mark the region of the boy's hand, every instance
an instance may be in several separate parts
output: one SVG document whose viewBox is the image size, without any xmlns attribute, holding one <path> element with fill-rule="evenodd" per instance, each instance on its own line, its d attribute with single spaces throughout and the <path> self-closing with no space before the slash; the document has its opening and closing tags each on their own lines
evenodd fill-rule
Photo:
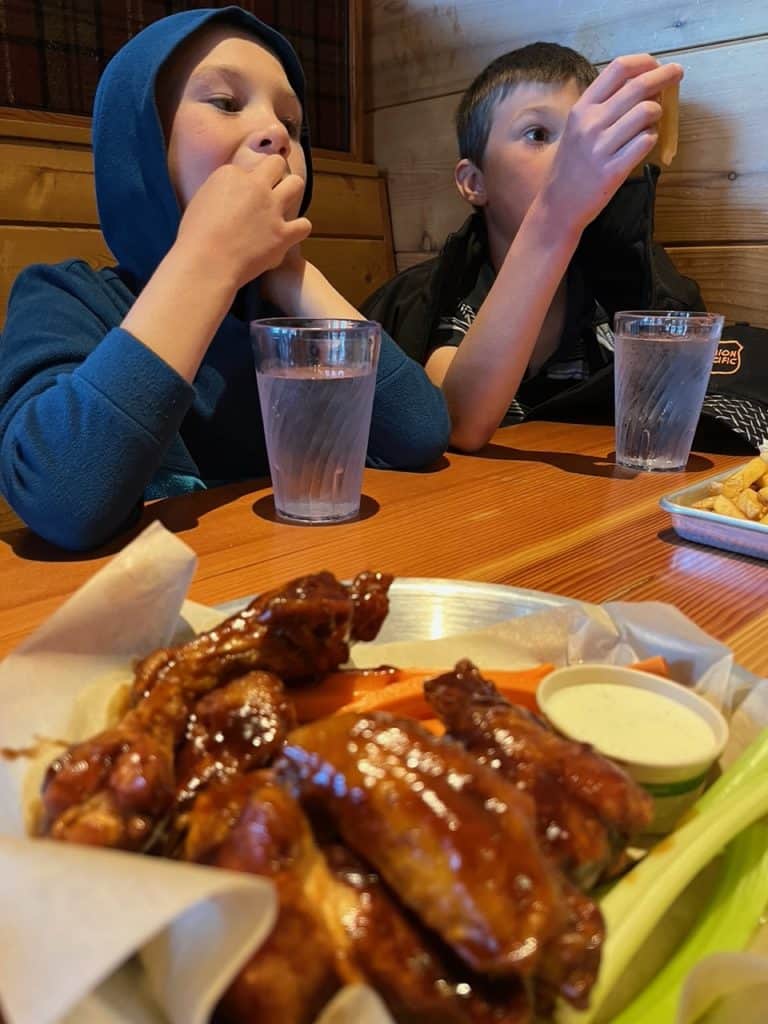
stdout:
<svg viewBox="0 0 768 1024">
<path fill-rule="evenodd" d="M 647 53 L 616 58 L 585 91 L 570 112 L 549 177 L 538 197 L 560 224 L 570 224 L 579 233 L 597 216 L 632 170 L 651 151 L 657 140 L 657 125 L 661 116 L 660 93 L 668 86 L 683 79 L 683 68 L 676 63 L 661 65 Z"/>
<path fill-rule="evenodd" d="M 228 164 L 218 167 L 206 180 L 192 198 L 182 217 L 176 244 L 199 254 L 207 266 L 220 269 L 235 291 L 264 272 L 281 264 L 287 252 L 306 238 L 312 229 L 308 218 L 295 217 L 306 184 L 300 176 L 287 173 L 286 161 L 278 154 L 269 154 L 248 168 Z"/>
</svg>

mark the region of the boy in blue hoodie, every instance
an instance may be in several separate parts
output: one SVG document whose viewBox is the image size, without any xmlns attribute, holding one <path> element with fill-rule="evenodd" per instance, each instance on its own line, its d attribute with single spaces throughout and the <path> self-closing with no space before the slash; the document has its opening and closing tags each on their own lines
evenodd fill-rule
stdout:
<svg viewBox="0 0 768 1024">
<path fill-rule="evenodd" d="M 28 267 L 14 283 L 0 346 L 0 479 L 5 497 L 20 516 L 42 536 L 68 549 L 86 549 L 100 544 L 135 520 L 144 499 L 174 495 L 213 483 L 267 474 L 268 469 L 247 320 L 280 311 L 293 316 L 360 318 L 359 314 L 299 252 L 298 246 L 312 228 L 303 214 L 312 195 L 311 156 L 304 109 L 304 79 L 297 57 L 284 37 L 238 7 L 183 12 L 155 22 L 129 42 L 112 60 L 100 82 L 94 106 L 93 139 L 96 190 L 102 230 L 118 265 L 97 272 L 80 260 Z M 415 468 L 433 461 L 447 446 L 449 422 L 442 394 L 387 336 L 382 339 L 367 462 L 378 467 Z"/>
</svg>

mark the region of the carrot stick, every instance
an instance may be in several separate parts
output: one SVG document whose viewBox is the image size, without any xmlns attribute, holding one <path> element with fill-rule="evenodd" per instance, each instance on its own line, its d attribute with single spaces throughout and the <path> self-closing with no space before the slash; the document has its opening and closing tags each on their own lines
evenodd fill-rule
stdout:
<svg viewBox="0 0 768 1024">
<path fill-rule="evenodd" d="M 433 710 L 424 697 L 423 685 L 426 680 L 441 674 L 446 669 L 396 668 L 382 666 L 381 668 L 342 670 L 328 674 L 316 683 L 290 689 L 290 695 L 295 705 L 299 723 L 309 722 L 339 711 L 355 711 L 362 713 L 381 710 L 426 720 L 433 716 Z M 483 670 L 483 674 L 494 683 L 503 696 L 509 701 L 535 711 L 539 710 L 534 696 L 539 683 L 554 667 L 551 663 L 518 670 Z M 669 678 L 669 668 L 663 656 L 654 656 L 635 663 L 630 667 Z"/>
<path fill-rule="evenodd" d="M 440 674 L 439 670 L 408 669 L 402 671 L 404 678 L 381 689 L 362 694 L 354 700 L 343 706 L 338 710 L 365 713 L 381 710 L 423 719 L 433 717 L 433 710 L 424 697 L 423 685 L 426 680 Z M 519 670 L 496 670 L 484 672 L 487 678 L 493 681 L 501 693 L 510 701 L 536 710 L 535 694 L 538 684 L 554 667 L 551 663 Z"/>
<path fill-rule="evenodd" d="M 372 691 L 359 695 L 356 699 L 340 708 L 340 712 L 354 711 L 361 714 L 376 711 L 385 711 L 416 718 L 426 718 L 431 714 L 431 710 L 424 696 L 423 685 L 426 675 L 415 675 L 389 685 L 378 691 Z"/>
<path fill-rule="evenodd" d="M 359 697 L 372 690 L 378 691 L 395 681 L 403 679 L 404 671 L 387 666 L 381 668 L 360 670 L 356 669 L 336 671 L 328 674 L 318 681 L 289 689 L 289 695 L 295 706 L 298 720 L 302 724 L 332 714 L 344 705 L 354 701 Z"/>
<path fill-rule="evenodd" d="M 632 664 L 629 667 L 639 671 L 643 671 L 658 675 L 666 678 L 670 678 L 670 672 L 668 663 L 663 656 L 655 655 Z"/>
</svg>

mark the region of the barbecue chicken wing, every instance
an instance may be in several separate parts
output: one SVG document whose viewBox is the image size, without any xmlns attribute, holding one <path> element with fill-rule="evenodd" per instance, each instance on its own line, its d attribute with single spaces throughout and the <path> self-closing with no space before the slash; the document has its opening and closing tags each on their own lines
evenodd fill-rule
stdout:
<svg viewBox="0 0 768 1024">
<path fill-rule="evenodd" d="M 301 1024 L 312 1021 L 341 983 L 366 981 L 376 987 L 399 1024 L 529 1024 L 529 1002 L 519 981 L 495 983 L 474 975 L 403 911 L 372 870 L 337 841 L 318 849 L 307 821 L 294 799 L 265 770 L 209 787 L 193 804 L 183 855 L 185 859 L 269 877 L 276 883 L 279 900 L 278 920 L 265 944 L 254 954 L 223 997 L 215 1018 L 218 1024 Z"/>
<path fill-rule="evenodd" d="M 393 577 L 380 573 L 368 572 L 358 575 L 351 585 L 341 584 L 330 572 L 298 578 L 283 587 L 256 597 L 248 607 L 209 631 L 178 647 L 159 649 L 137 665 L 132 693 L 134 704 L 147 695 L 160 680 L 173 680 L 190 693 L 198 695 L 237 676 L 258 669 L 274 672 L 286 683 L 318 677 L 335 669 L 349 658 L 349 641 L 374 639 L 388 610 L 387 593 Z"/>
<path fill-rule="evenodd" d="M 248 609 L 182 646 L 156 651 L 138 664 L 132 690 L 132 708 L 117 726 L 71 748 L 53 762 L 43 783 L 41 831 L 55 838 L 133 850 L 146 849 L 180 798 L 182 806 L 210 779 L 266 764 L 294 722 L 291 706 L 279 692 L 277 681 L 266 683 L 268 667 L 279 667 L 289 679 L 319 675 L 348 659 L 348 641 L 374 638 L 386 614 L 391 577 L 376 573 L 362 573 L 348 586 L 339 583 L 329 572 L 303 578 L 253 600 Z M 172 849 L 183 824 L 177 819 L 165 849 Z M 179 780 L 173 758 L 181 738 L 187 738 L 179 754 Z"/>
<path fill-rule="evenodd" d="M 324 861 L 314 841 L 308 821 L 293 798 L 275 782 L 269 771 L 258 771 L 245 776 L 236 776 L 203 791 L 192 806 L 183 859 L 269 877 L 276 886 L 279 902 L 278 918 L 269 937 L 242 969 L 220 1001 L 214 1020 L 219 1024 L 311 1024 L 334 992 L 347 980 L 359 980 L 359 975 L 343 969 L 342 959 L 323 918 L 323 880 L 327 873 Z"/>
<path fill-rule="evenodd" d="M 282 747 L 288 733 L 296 724 L 295 709 L 285 694 L 282 682 L 272 673 L 253 671 L 212 690 L 197 700 L 189 716 L 184 740 L 176 756 L 176 782 L 178 804 L 183 807 L 211 782 L 266 766 Z"/>
<path fill-rule="evenodd" d="M 605 932 L 604 922 L 598 905 L 574 885 L 566 880 L 564 886 L 568 915 L 567 923 L 545 948 L 536 978 L 538 992 L 544 995 L 547 1002 L 552 1002 L 557 994 L 580 1009 L 587 1009 L 589 1002 L 589 994 L 597 978 Z"/>
<path fill-rule="evenodd" d="M 344 842 L 370 863 L 406 905 L 474 970 L 498 976 L 532 973 L 543 946 L 557 933 L 568 915 L 559 875 L 540 849 L 534 831 L 532 802 L 509 782 L 474 759 L 460 745 L 431 736 L 414 721 L 380 713 L 360 717 L 354 713 L 338 714 L 291 732 L 275 768 L 310 810 L 319 807 L 333 820 Z"/>
<path fill-rule="evenodd" d="M 630 836 L 639 832 L 649 823 L 652 811 L 651 798 L 616 765 L 583 743 L 568 741 L 555 733 L 533 714 L 508 702 L 470 661 L 460 661 L 453 671 L 425 682 L 425 694 L 446 727 L 448 735 L 460 741 L 480 762 L 491 766 L 535 799 L 538 837 L 555 861 L 577 882 L 587 887 L 595 882 L 620 853 Z"/>
<path fill-rule="evenodd" d="M 336 842 L 321 846 L 338 888 L 354 893 L 354 911 L 339 915 L 339 902 L 343 908 L 347 900 L 331 900 L 327 906 L 341 918 L 347 943 L 346 954 L 383 999 L 397 1024 L 530 1024 L 531 1006 L 524 985 L 516 979 L 493 982 L 472 972 L 400 905 L 373 870 L 342 844 Z"/>
<path fill-rule="evenodd" d="M 43 782 L 41 832 L 59 840 L 130 850 L 144 849 L 150 844 L 157 824 L 163 820 L 173 807 L 175 796 L 174 750 L 186 726 L 188 707 L 179 687 L 173 683 L 163 683 L 149 697 L 127 713 L 118 725 L 71 747 L 50 764 Z"/>
</svg>

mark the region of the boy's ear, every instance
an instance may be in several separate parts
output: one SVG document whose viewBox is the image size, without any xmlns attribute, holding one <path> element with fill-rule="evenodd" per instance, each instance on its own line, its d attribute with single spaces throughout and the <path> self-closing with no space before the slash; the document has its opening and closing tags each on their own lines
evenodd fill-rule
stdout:
<svg viewBox="0 0 768 1024">
<path fill-rule="evenodd" d="M 487 198 L 485 188 L 484 175 L 481 169 L 469 159 L 463 158 L 457 162 L 455 170 L 455 182 L 460 195 L 473 206 L 481 207 L 487 204 Z"/>
</svg>

